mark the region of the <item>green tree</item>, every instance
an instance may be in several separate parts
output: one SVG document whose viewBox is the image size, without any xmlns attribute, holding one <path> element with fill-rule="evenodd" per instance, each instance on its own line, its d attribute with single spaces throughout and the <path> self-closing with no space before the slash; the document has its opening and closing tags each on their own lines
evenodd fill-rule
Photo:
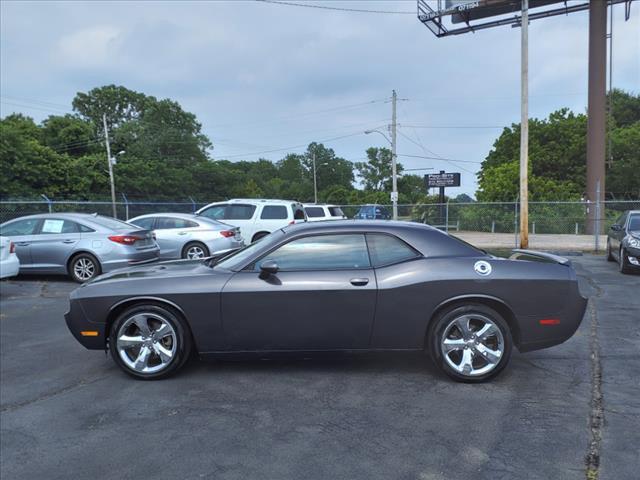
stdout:
<svg viewBox="0 0 640 480">
<path fill-rule="evenodd" d="M 364 184 L 365 190 L 385 191 L 390 191 L 392 171 L 391 151 L 386 148 L 370 147 L 366 152 L 368 158 L 367 162 L 357 162 L 355 165 L 358 174 L 362 179 Z M 400 174 L 403 170 L 402 165 L 398 162 L 396 166 L 397 174 Z"/>
</svg>

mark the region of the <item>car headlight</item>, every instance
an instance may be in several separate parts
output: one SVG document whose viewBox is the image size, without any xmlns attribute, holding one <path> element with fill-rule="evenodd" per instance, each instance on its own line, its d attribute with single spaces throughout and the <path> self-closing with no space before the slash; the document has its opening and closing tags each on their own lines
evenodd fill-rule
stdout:
<svg viewBox="0 0 640 480">
<path fill-rule="evenodd" d="M 635 248 L 640 248 L 640 240 L 637 239 L 632 237 L 628 237 L 627 241 L 627 245 L 630 247 Z"/>
</svg>

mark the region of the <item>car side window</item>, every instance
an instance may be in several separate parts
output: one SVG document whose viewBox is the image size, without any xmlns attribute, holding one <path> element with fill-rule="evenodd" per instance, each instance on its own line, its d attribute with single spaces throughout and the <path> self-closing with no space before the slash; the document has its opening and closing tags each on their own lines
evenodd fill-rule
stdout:
<svg viewBox="0 0 640 480">
<path fill-rule="evenodd" d="M 324 208 L 320 207 L 305 207 L 304 209 L 308 217 L 313 218 L 320 218 L 325 216 Z"/>
<path fill-rule="evenodd" d="M 82 224 L 78 224 L 80 232 L 83 233 L 88 233 L 95 232 L 95 230 L 89 227 Z"/>
<path fill-rule="evenodd" d="M 419 257 L 419 253 L 403 241 L 395 236 L 384 234 L 367 234 L 366 237 L 372 264 L 375 267 L 379 267 L 393 264 Z"/>
<path fill-rule="evenodd" d="M 159 230 L 166 229 L 177 229 L 192 228 L 198 225 L 194 223 L 184 219 L 172 217 L 158 217 L 157 220 L 155 229 Z"/>
<path fill-rule="evenodd" d="M 340 207 L 329 207 L 328 209 L 332 217 L 342 217 L 345 215 Z"/>
<path fill-rule="evenodd" d="M 230 220 L 248 220 L 252 218 L 254 213 L 256 209 L 256 205 L 240 204 L 231 204 L 227 206 L 225 214 L 223 219 Z"/>
<path fill-rule="evenodd" d="M 56 219 L 44 219 L 40 232 L 40 234 L 56 234 L 77 233 L 79 232 L 79 228 L 77 223 L 68 220 Z"/>
<path fill-rule="evenodd" d="M 256 262 L 256 269 L 259 269 L 261 264 L 267 261 L 275 261 L 281 271 L 360 269 L 365 268 L 370 268 L 370 263 L 364 235 L 360 234 L 342 234 L 340 235 L 319 235 L 306 237 L 294 240 L 280 247 Z"/>
<path fill-rule="evenodd" d="M 130 223 L 141 228 L 147 229 L 151 229 L 154 223 L 155 218 L 153 217 L 148 217 L 146 218 L 137 219 L 134 221 L 128 223 Z"/>
<path fill-rule="evenodd" d="M 265 205 L 262 210 L 260 218 L 263 219 L 287 219 L 287 210 L 286 206 L 282 205 Z"/>
<path fill-rule="evenodd" d="M 626 221 L 627 212 L 624 212 L 616 219 L 615 224 L 619 225 L 623 227 Z"/>
<path fill-rule="evenodd" d="M 15 221 L 7 224 L 3 226 L 0 230 L 0 234 L 4 236 L 32 235 L 34 232 L 40 220 L 41 219 L 36 218 L 32 219 L 28 219 Z"/>
<path fill-rule="evenodd" d="M 200 212 L 200 215 L 217 220 L 225 219 L 225 213 L 228 206 L 229 205 L 223 204 L 219 205 L 216 205 L 209 208 Z"/>
</svg>

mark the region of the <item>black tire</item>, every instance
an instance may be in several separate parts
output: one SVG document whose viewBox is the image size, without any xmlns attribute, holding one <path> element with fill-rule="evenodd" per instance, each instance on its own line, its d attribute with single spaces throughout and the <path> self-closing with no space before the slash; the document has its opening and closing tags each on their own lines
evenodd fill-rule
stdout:
<svg viewBox="0 0 640 480">
<path fill-rule="evenodd" d="M 632 273 L 631 272 L 632 268 L 627 259 L 627 255 L 626 255 L 624 247 L 621 247 L 619 253 L 619 262 L 618 260 L 619 271 L 624 274 Z"/>
<path fill-rule="evenodd" d="M 513 343 L 511 332 L 508 324 L 499 313 L 484 305 L 471 303 L 464 305 L 460 305 L 444 310 L 433 319 L 427 338 L 427 344 L 432 360 L 439 369 L 454 380 L 467 383 L 478 383 L 486 381 L 495 377 L 505 368 L 509 361 L 511 355 Z M 449 330 L 456 319 L 468 315 L 487 319 L 497 327 L 502 335 L 502 352 L 499 359 L 491 369 L 485 373 L 473 374 L 460 373 L 446 360 L 441 345 L 445 335 L 445 330 Z M 474 352 L 472 362 L 479 364 L 478 372 L 483 369 L 482 364 L 490 365 L 487 361 L 479 355 L 472 345 L 471 347 L 464 346 L 464 350 L 470 349 Z M 486 342 L 493 342 L 497 345 L 499 335 L 497 333 L 489 337 Z M 462 348 L 455 351 L 462 353 Z M 454 361 L 449 356 L 449 361 Z M 449 355 L 456 353 L 452 351 Z M 486 343 L 482 342 L 485 347 Z"/>
<path fill-rule="evenodd" d="M 616 261 L 612 254 L 611 249 L 610 241 L 611 240 L 607 239 L 606 252 L 607 257 L 607 261 L 612 262 Z"/>
<path fill-rule="evenodd" d="M 109 349 L 114 362 L 127 374 L 137 379 L 144 380 L 153 380 L 166 378 L 176 373 L 190 358 L 193 347 L 191 332 L 182 317 L 171 309 L 154 303 L 146 303 L 132 306 L 121 313 L 112 324 L 109 337 Z M 153 316 L 148 318 L 150 326 L 159 316 L 164 321 L 171 325 L 175 334 L 175 340 L 172 336 L 172 349 L 175 341 L 175 349 L 171 358 L 160 370 L 152 372 L 137 371 L 125 362 L 119 350 L 118 337 L 121 329 L 131 318 L 145 315 Z M 134 356 L 139 355 L 141 348 L 137 350 L 133 347 L 122 354 L 132 361 Z M 154 357 L 160 358 L 156 353 L 149 353 L 149 364 Z"/>
<path fill-rule="evenodd" d="M 253 243 L 269 235 L 269 232 L 259 232 L 255 234 L 254 235 L 251 241 Z"/>
<path fill-rule="evenodd" d="M 75 282 L 82 283 L 86 282 L 94 278 L 101 273 L 101 266 L 96 257 L 88 253 L 81 253 L 72 257 L 68 264 L 68 273 Z"/>
<path fill-rule="evenodd" d="M 202 257 L 191 257 L 194 258 L 205 258 L 211 256 L 208 247 L 204 243 L 195 241 L 194 242 L 190 242 L 185 245 L 182 250 L 181 254 L 181 258 L 185 259 L 189 258 L 189 254 L 190 250 L 195 250 L 202 251 Z"/>
</svg>

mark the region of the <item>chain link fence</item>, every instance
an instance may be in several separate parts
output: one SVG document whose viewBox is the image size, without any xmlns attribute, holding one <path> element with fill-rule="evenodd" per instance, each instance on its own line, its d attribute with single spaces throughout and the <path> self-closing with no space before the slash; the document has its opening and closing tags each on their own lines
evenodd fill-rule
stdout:
<svg viewBox="0 0 640 480">
<path fill-rule="evenodd" d="M 428 224 L 454 234 L 483 248 L 498 247 L 510 248 L 518 244 L 519 216 L 519 204 L 515 202 L 462 203 L 398 205 L 398 219 Z M 627 210 L 640 210 L 640 200 L 630 201 L 607 201 L 599 204 L 587 202 L 529 202 L 529 221 L 530 245 L 535 248 L 562 249 L 601 250 L 607 241 L 603 235 L 588 234 L 588 215 L 591 208 L 597 215 L 601 233 L 605 234 L 621 213 Z M 43 200 L 22 200 L 0 201 L 0 223 L 29 214 L 64 212 L 93 213 L 112 216 L 112 202 L 106 201 L 51 200 L 43 196 Z M 116 204 L 117 217 L 126 220 L 142 214 L 169 212 L 192 213 L 206 204 L 192 199 L 185 201 L 130 201 L 125 198 Z M 340 205 L 347 218 L 353 218 L 362 205 Z M 382 205 L 391 214 L 392 205 Z"/>
</svg>

